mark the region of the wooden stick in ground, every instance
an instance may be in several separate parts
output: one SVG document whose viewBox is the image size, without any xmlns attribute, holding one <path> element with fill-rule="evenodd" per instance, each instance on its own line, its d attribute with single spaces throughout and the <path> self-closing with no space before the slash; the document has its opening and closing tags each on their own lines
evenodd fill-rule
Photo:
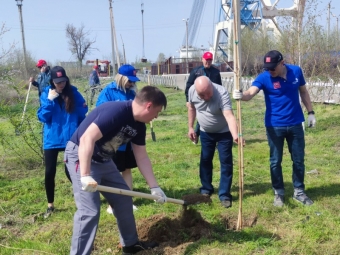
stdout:
<svg viewBox="0 0 340 255">
<path fill-rule="evenodd" d="M 23 111 L 21 120 L 21 124 L 20 124 L 21 126 L 24 120 L 24 118 L 26 111 L 28 101 L 31 87 L 32 86 L 32 82 L 30 82 L 29 85 L 27 93 L 25 102 Z"/>
<path fill-rule="evenodd" d="M 156 136 L 154 131 L 153 130 L 153 123 L 154 122 L 150 121 L 150 127 L 152 140 L 155 142 L 156 140 Z M 148 85 L 150 85 L 150 74 L 148 74 Z"/>
<path fill-rule="evenodd" d="M 241 69 L 241 56 L 240 33 L 240 4 L 239 0 L 233 0 L 232 4 L 233 6 L 234 17 L 233 22 L 233 28 L 234 48 L 233 46 L 234 53 L 233 58 L 234 56 L 234 88 L 238 90 L 240 89 Z M 237 100 L 237 112 L 238 134 L 238 157 L 239 179 L 239 208 L 237 226 L 237 230 L 241 230 L 243 225 L 242 220 L 242 212 L 243 190 L 243 184 L 244 186 L 243 178 L 244 174 L 243 153 L 243 142 L 242 129 L 241 106 L 241 100 Z"/>
</svg>

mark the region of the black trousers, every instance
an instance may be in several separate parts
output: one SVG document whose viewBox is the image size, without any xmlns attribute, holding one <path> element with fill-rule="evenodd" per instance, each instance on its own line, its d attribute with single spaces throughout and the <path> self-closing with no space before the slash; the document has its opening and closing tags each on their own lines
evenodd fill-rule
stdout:
<svg viewBox="0 0 340 255">
<path fill-rule="evenodd" d="M 48 150 L 44 150 L 45 168 L 45 187 L 48 203 L 53 203 L 54 201 L 55 183 L 55 179 L 57 162 L 58 154 L 60 151 L 64 151 L 64 149 L 46 149 Z M 72 182 L 65 163 L 65 172 L 67 177 L 72 184 Z"/>
</svg>

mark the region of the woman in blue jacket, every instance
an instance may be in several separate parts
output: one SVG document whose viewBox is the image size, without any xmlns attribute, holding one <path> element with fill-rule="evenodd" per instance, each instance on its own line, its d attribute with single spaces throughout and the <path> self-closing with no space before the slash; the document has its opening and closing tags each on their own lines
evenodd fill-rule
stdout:
<svg viewBox="0 0 340 255">
<path fill-rule="evenodd" d="M 106 86 L 101 92 L 97 100 L 96 107 L 106 102 L 111 101 L 124 101 L 133 100 L 136 94 L 135 90 L 137 85 L 135 83 L 140 80 L 136 76 L 136 70 L 133 66 L 129 65 L 122 65 L 119 69 L 114 81 Z M 122 174 L 122 176 L 128 186 L 132 191 L 132 176 L 131 169 L 137 167 L 134 155 L 132 150 L 131 143 L 123 145 L 119 147 L 113 160 L 116 165 L 118 169 Z M 107 210 L 108 213 L 112 214 L 112 208 L 109 206 Z M 135 211 L 138 208 L 134 206 Z"/>
<path fill-rule="evenodd" d="M 49 216 L 54 210 L 54 198 L 55 180 L 57 160 L 59 151 L 64 151 L 67 142 L 83 120 L 88 110 L 85 100 L 75 87 L 71 85 L 69 80 L 63 67 L 56 66 L 51 69 L 51 76 L 50 85 L 41 93 L 41 105 L 37 113 L 38 119 L 44 123 L 43 139 L 43 143 L 45 167 L 45 186 L 48 203 L 48 207 L 45 214 L 45 218 Z M 65 172 L 69 180 L 71 180 L 69 174 L 65 164 Z"/>
</svg>

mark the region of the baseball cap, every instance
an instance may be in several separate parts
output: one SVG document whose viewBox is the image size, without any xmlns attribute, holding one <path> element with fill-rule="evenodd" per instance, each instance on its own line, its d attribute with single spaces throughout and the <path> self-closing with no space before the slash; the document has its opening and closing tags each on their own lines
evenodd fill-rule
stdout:
<svg viewBox="0 0 340 255">
<path fill-rule="evenodd" d="M 212 60 L 213 58 L 213 54 L 210 52 L 205 52 L 202 57 L 203 58 L 206 60 Z"/>
<path fill-rule="evenodd" d="M 36 67 L 41 68 L 42 66 L 47 64 L 45 60 L 42 59 L 38 60 L 38 61 L 36 65 Z"/>
<path fill-rule="evenodd" d="M 93 66 L 94 69 L 98 69 L 98 66 L 96 65 Z"/>
<path fill-rule="evenodd" d="M 283 60 L 283 56 L 282 55 L 279 51 L 275 50 L 274 50 L 267 52 L 264 57 L 264 64 L 263 68 L 266 69 L 273 69 Z"/>
<path fill-rule="evenodd" d="M 62 67 L 60 66 L 56 66 L 51 69 L 51 79 L 52 79 L 54 83 L 59 83 L 64 81 L 68 81 L 68 77 L 66 75 L 65 69 Z"/>
<path fill-rule="evenodd" d="M 141 80 L 136 76 L 137 71 L 133 66 L 129 65 L 123 65 L 119 68 L 118 73 L 122 75 L 127 76 L 130 81 L 135 82 L 136 82 Z"/>
</svg>

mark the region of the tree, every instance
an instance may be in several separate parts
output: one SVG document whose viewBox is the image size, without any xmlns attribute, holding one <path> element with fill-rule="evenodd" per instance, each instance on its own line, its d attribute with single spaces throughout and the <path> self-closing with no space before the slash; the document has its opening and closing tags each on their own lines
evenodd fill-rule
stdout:
<svg viewBox="0 0 340 255">
<path fill-rule="evenodd" d="M 159 53 L 157 60 L 158 63 L 164 62 L 166 59 L 165 54 L 163 53 Z"/>
<path fill-rule="evenodd" d="M 78 29 L 74 26 L 71 24 L 67 24 L 66 29 L 66 36 L 69 40 L 68 42 L 69 46 L 69 50 L 70 50 L 73 56 L 74 54 L 79 63 L 80 69 L 82 66 L 82 62 L 89 53 L 93 50 L 97 50 L 98 49 L 92 47 L 92 46 L 96 41 L 96 39 L 89 39 L 88 36 L 90 35 L 90 31 L 85 31 L 85 26 L 82 24 Z"/>
<path fill-rule="evenodd" d="M 15 45 L 15 43 L 11 43 L 8 47 L 7 49 L 3 46 L 2 41 L 3 36 L 9 31 L 8 27 L 7 29 L 4 22 L 0 27 L 0 49 L 0 63 L 5 63 L 8 56 L 10 52 L 14 49 Z"/>
</svg>

